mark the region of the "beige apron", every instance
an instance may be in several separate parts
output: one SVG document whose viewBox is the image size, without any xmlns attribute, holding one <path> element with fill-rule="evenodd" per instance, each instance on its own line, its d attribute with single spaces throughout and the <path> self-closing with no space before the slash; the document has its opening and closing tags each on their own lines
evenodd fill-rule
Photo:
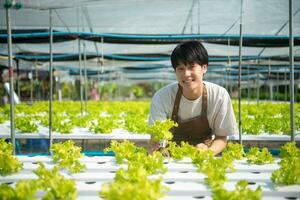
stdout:
<svg viewBox="0 0 300 200">
<path fill-rule="evenodd" d="M 178 145 L 182 141 L 187 142 L 191 145 L 196 145 L 200 143 L 204 143 L 209 146 L 211 145 L 212 139 L 212 132 L 209 126 L 208 120 L 207 117 L 207 90 L 205 84 L 203 84 L 202 99 L 202 108 L 201 115 L 195 117 L 185 122 L 179 122 L 178 119 L 178 112 L 180 101 L 182 94 L 182 88 L 179 84 L 178 86 L 179 86 L 176 96 L 171 118 L 173 121 L 177 122 L 178 126 L 179 127 L 174 127 L 170 130 L 173 134 L 173 141 L 177 143 Z"/>
</svg>

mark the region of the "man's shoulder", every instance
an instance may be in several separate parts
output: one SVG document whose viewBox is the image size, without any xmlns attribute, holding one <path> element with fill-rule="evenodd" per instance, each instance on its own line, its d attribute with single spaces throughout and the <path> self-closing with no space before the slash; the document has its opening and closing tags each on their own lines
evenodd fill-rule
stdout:
<svg viewBox="0 0 300 200">
<path fill-rule="evenodd" d="M 230 98 L 228 91 L 223 87 L 217 84 L 209 82 L 204 82 L 207 88 L 208 94 L 208 98 L 214 101 L 215 100 L 219 100 L 221 98 Z"/>
<path fill-rule="evenodd" d="M 155 93 L 154 97 L 165 97 L 172 96 L 178 89 L 178 82 L 174 82 L 172 83 L 171 83 L 161 88 Z"/>
<path fill-rule="evenodd" d="M 152 99 L 151 104 L 153 110 L 159 110 L 162 112 L 168 113 L 167 114 L 167 116 L 169 116 L 169 112 L 171 112 L 171 110 L 178 88 L 178 84 L 177 82 L 166 85 L 165 87 L 164 87 L 158 90 L 154 95 Z"/>
<path fill-rule="evenodd" d="M 217 84 L 210 82 L 204 81 L 205 84 L 208 90 L 212 90 L 216 92 L 224 92 L 222 93 L 226 92 L 227 94 L 227 90 L 223 87 Z"/>
</svg>

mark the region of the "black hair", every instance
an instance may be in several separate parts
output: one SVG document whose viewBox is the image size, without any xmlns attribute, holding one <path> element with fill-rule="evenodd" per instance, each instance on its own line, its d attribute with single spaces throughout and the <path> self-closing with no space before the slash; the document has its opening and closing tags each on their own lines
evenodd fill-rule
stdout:
<svg viewBox="0 0 300 200">
<path fill-rule="evenodd" d="M 180 44 L 176 46 L 171 55 L 171 60 L 172 66 L 176 71 L 176 67 L 177 67 L 181 64 L 187 65 L 190 64 L 194 64 L 196 63 L 200 65 L 200 66 L 205 65 L 209 66 L 208 65 L 208 55 L 207 51 L 200 41 L 189 41 Z"/>
</svg>

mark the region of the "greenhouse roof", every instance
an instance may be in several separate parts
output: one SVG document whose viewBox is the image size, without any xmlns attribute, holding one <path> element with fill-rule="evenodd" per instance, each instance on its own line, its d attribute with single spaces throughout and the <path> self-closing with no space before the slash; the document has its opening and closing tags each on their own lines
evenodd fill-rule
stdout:
<svg viewBox="0 0 300 200">
<path fill-rule="evenodd" d="M 49 9 L 52 9 L 54 36 L 53 54 L 54 52 L 54 67 L 61 70 L 69 70 L 71 75 L 76 74 L 79 68 L 78 39 L 81 39 L 81 57 L 90 72 L 95 71 L 99 74 L 98 69 L 116 71 L 127 74 L 129 67 L 134 67 L 141 73 L 148 73 L 146 78 L 152 74 L 153 79 L 158 77 L 154 71 L 157 66 L 164 66 L 166 72 L 174 77 L 169 58 L 170 53 L 177 43 L 188 40 L 202 40 L 210 55 L 210 71 L 216 73 L 227 73 L 229 66 L 231 71 L 238 65 L 240 22 L 240 16 L 241 0 L 222 1 L 218 0 L 189 0 L 185 1 L 177 0 L 155 0 L 151 1 L 143 0 L 117 0 L 113 1 L 107 0 L 76 0 L 72 1 L 52 0 L 17 0 L 21 5 L 21 9 L 11 9 L 11 25 L 13 32 L 13 55 L 19 62 L 20 68 L 30 70 L 38 65 L 41 70 L 47 70 L 49 58 Z M 244 38 L 242 51 L 244 68 L 257 68 L 261 74 L 272 73 L 289 73 L 285 71 L 289 66 L 289 2 L 280 0 L 243 0 L 243 10 L 242 25 Z M 295 74 L 299 74 L 300 40 L 300 1 L 293 1 L 294 28 L 293 32 L 294 36 Z M 6 18 L 4 7 L 1 6 L 0 11 L 0 66 L 7 66 L 7 59 L 1 59 L 7 57 L 6 30 Z M 6 0 L 0 0 L 0 6 L 5 4 Z M 271 71 L 266 67 L 271 66 Z M 248 72 L 244 72 L 245 77 Z M 122 70 L 117 69 L 126 67 Z"/>
</svg>

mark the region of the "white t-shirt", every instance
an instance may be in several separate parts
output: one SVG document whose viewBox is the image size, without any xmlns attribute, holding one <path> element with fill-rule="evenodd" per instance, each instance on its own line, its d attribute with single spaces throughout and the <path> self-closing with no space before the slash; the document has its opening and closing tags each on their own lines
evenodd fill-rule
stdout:
<svg viewBox="0 0 300 200">
<path fill-rule="evenodd" d="M 212 130 L 212 134 L 220 136 L 227 136 L 231 135 L 238 134 L 238 130 L 230 97 L 226 89 L 220 86 L 213 83 L 208 82 L 204 82 L 206 86 L 207 90 L 208 105 L 207 110 L 207 117 L 209 125 Z M 155 120 L 164 121 L 162 120 L 171 119 L 171 117 L 175 100 L 178 89 L 178 82 L 174 82 L 162 88 L 156 92 L 152 99 L 151 106 L 150 114 L 148 124 L 153 124 Z M 194 117 L 201 115 L 202 105 L 202 96 L 195 100 L 189 100 L 182 95 L 180 102 L 178 113 L 178 119 L 183 122 Z"/>
</svg>

